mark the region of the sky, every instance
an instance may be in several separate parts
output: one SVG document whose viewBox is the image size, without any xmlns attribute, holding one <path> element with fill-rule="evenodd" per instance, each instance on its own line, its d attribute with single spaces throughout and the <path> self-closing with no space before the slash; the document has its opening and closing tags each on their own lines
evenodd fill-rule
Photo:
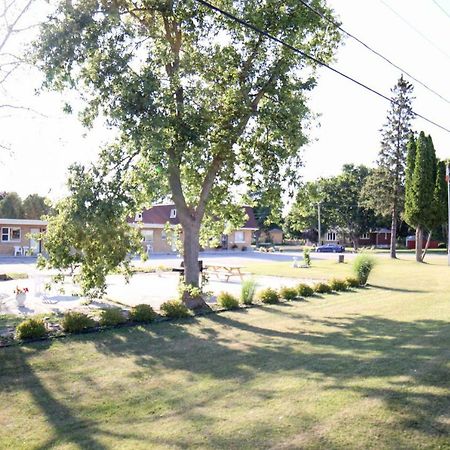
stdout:
<svg viewBox="0 0 450 450">
<path fill-rule="evenodd" d="M 43 92 L 36 96 L 42 76 L 33 68 L 27 67 L 10 78 L 5 90 L 0 91 L 0 104 L 23 105 L 35 111 L 0 108 L 0 144 L 9 146 L 11 151 L 0 150 L 0 191 L 17 191 L 23 198 L 31 192 L 57 199 L 64 195 L 67 167 L 74 162 L 88 163 L 95 160 L 99 147 L 111 138 L 111 133 L 99 122 L 91 131 L 83 128 L 75 115 L 64 115 L 62 108 L 67 98 L 57 93 Z M 432 0 L 329 0 L 327 4 L 334 9 L 344 28 L 450 100 L 450 0 L 435 0 L 448 13 L 448 17 Z M 344 163 L 374 165 L 379 150 L 380 128 L 385 122 L 389 103 L 322 67 L 318 73 L 318 85 L 310 94 L 310 107 L 319 117 L 314 123 L 310 134 L 311 143 L 303 149 L 304 165 L 298 176 L 306 180 L 337 174 Z M 388 96 L 401 73 L 349 38 L 345 38 L 331 66 Z M 450 129 L 450 105 L 414 82 L 413 110 Z M 432 136 L 438 157 L 450 158 L 450 134 L 418 118 L 413 124 L 415 130 L 424 131 Z M 46 14 L 42 7 L 30 11 L 27 25 L 38 21 Z M 29 40 L 35 29 L 16 36 L 14 50 Z"/>
</svg>

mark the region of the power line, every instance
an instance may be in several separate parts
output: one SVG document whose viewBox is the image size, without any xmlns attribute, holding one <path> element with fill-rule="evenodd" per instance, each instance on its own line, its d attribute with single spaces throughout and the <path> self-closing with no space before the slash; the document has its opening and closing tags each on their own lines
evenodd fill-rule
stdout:
<svg viewBox="0 0 450 450">
<path fill-rule="evenodd" d="M 251 23 L 239 18 L 231 13 L 220 8 L 212 4 L 205 0 L 196 0 L 197 2 L 222 15 L 248 28 L 261 35 L 266 37 L 300 55 L 324 67 L 346 79 L 356 84 L 374 94 L 384 99 L 393 104 L 399 104 L 394 100 L 374 89 L 331 66 L 315 57 L 303 51 L 259 28 Z M 450 129 L 449 129 L 418 113 L 412 111 L 414 115 L 439 128 L 449 133 L 450 133 Z"/>
<path fill-rule="evenodd" d="M 450 14 L 435 0 L 432 0 L 435 5 L 448 17 L 450 18 Z"/>
<path fill-rule="evenodd" d="M 450 55 L 438 46 L 419 30 L 402 16 L 383 0 L 379 1 L 386 7 L 401 20 L 425 40 L 438 51 L 449 59 L 450 59 Z"/>
<path fill-rule="evenodd" d="M 342 28 L 342 26 L 304 1 L 302 0 L 298 0 L 301 4 L 314 13 L 334 26 L 349 37 L 353 39 L 374 54 L 382 59 L 389 64 L 402 72 L 411 79 L 426 89 L 440 98 L 447 103 L 450 103 L 450 100 L 449 100 L 431 88 L 423 82 L 416 78 L 407 71 L 396 64 L 379 52 L 371 47 L 360 39 L 351 33 Z"/>
</svg>

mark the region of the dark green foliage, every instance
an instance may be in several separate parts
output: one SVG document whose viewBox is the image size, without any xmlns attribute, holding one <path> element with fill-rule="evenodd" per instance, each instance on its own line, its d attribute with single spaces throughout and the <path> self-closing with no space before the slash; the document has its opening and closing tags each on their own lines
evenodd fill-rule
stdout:
<svg viewBox="0 0 450 450">
<path fill-rule="evenodd" d="M 61 326 L 64 331 L 70 333 L 79 333 L 87 329 L 92 328 L 96 325 L 96 321 L 84 313 L 75 311 L 69 311 L 65 313 L 61 322 Z"/>
<path fill-rule="evenodd" d="M 331 293 L 332 291 L 331 287 L 329 284 L 322 282 L 320 282 L 315 284 L 313 289 L 314 289 L 315 292 L 320 294 Z"/>
<path fill-rule="evenodd" d="M 347 277 L 345 280 L 348 286 L 348 287 L 352 288 L 356 288 L 360 286 L 360 283 L 358 278 L 354 277 Z"/>
<path fill-rule="evenodd" d="M 300 297 L 309 297 L 314 295 L 314 289 L 310 286 L 306 284 L 299 284 L 297 287 L 297 292 Z"/>
<path fill-rule="evenodd" d="M 353 265 L 353 270 L 358 280 L 359 285 L 363 286 L 367 284 L 368 278 L 371 272 L 375 265 L 375 259 L 371 256 L 362 254 L 357 256 L 354 260 Z"/>
<path fill-rule="evenodd" d="M 29 194 L 23 202 L 24 217 L 27 219 L 41 219 L 43 215 L 48 215 L 51 211 L 51 209 L 47 203 L 47 201 L 45 197 L 40 196 L 36 194 Z"/>
<path fill-rule="evenodd" d="M 348 290 L 348 286 L 349 287 L 346 281 L 347 280 L 343 280 L 334 278 L 335 279 L 330 280 L 330 286 L 333 291 L 344 291 Z"/>
<path fill-rule="evenodd" d="M 226 309 L 235 309 L 239 307 L 239 301 L 236 297 L 229 293 L 225 292 L 221 292 L 217 297 L 217 301 L 218 305 Z"/>
<path fill-rule="evenodd" d="M 134 322 L 147 323 L 153 322 L 157 316 L 156 312 L 153 309 L 150 305 L 144 304 L 140 304 L 131 308 L 129 315 L 129 319 Z"/>
<path fill-rule="evenodd" d="M 256 282 L 253 280 L 245 280 L 242 282 L 241 289 L 241 302 L 246 305 L 248 305 L 252 304 L 254 299 L 256 288 Z"/>
<path fill-rule="evenodd" d="M 160 309 L 167 317 L 174 318 L 184 318 L 190 316 L 189 310 L 181 301 L 177 300 L 169 300 L 161 305 Z"/>
<path fill-rule="evenodd" d="M 280 297 L 286 300 L 294 300 L 297 298 L 298 294 L 297 289 L 292 287 L 282 287 L 279 292 Z"/>
<path fill-rule="evenodd" d="M 43 337 L 47 335 L 47 332 L 44 321 L 40 319 L 30 318 L 23 321 L 17 326 L 16 331 L 16 335 L 17 339 L 21 340 L 32 339 Z"/>
<path fill-rule="evenodd" d="M 421 227 L 427 227 L 431 217 L 435 184 L 436 162 L 435 150 L 430 137 L 421 132 L 416 142 L 415 149 L 411 143 L 408 156 L 407 180 L 405 198 L 405 208 L 404 217 L 408 224 L 414 228 Z"/>
<path fill-rule="evenodd" d="M 110 308 L 102 310 L 100 317 L 100 326 L 114 326 L 125 323 L 127 320 L 120 308 Z"/>
<path fill-rule="evenodd" d="M 429 227 L 431 229 L 435 228 L 445 223 L 448 218 L 448 191 L 446 179 L 446 169 L 444 161 L 437 161 L 436 177 L 433 195 L 432 214 L 431 212 Z"/>
<path fill-rule="evenodd" d="M 0 217 L 5 218 L 13 219 L 24 218 L 24 212 L 22 200 L 19 195 L 15 192 L 8 192 L 4 196 L 0 201 Z"/>
<path fill-rule="evenodd" d="M 260 291 L 258 296 L 260 301 L 265 304 L 275 304 L 279 302 L 279 295 L 277 291 L 271 288 L 267 288 L 261 291 Z"/>
</svg>

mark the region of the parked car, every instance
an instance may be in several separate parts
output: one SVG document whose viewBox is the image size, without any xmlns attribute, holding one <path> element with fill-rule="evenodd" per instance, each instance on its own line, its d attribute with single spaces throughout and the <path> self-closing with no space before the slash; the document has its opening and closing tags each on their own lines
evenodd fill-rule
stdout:
<svg viewBox="0 0 450 450">
<path fill-rule="evenodd" d="M 323 252 L 340 253 L 345 252 L 345 247 L 341 245 L 331 243 L 329 244 L 322 245 L 316 248 L 316 252 Z"/>
</svg>

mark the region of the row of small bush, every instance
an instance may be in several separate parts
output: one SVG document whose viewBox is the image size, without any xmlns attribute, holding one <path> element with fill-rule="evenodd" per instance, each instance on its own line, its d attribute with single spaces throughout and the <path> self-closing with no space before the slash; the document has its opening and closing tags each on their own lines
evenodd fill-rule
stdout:
<svg viewBox="0 0 450 450">
<path fill-rule="evenodd" d="M 258 293 L 258 300 L 264 304 L 276 304 L 282 299 L 289 301 L 312 296 L 316 294 L 325 294 L 334 291 L 341 291 L 362 286 L 367 283 L 368 277 L 375 264 L 374 258 L 363 254 L 356 257 L 352 266 L 356 277 L 349 277 L 344 280 L 338 279 L 332 279 L 329 283 L 321 282 L 317 283 L 312 287 L 306 284 L 300 284 L 295 287 L 284 287 L 277 291 L 272 288 L 266 288 Z M 155 320 L 157 315 L 150 305 L 142 304 L 131 308 L 127 319 L 120 308 L 111 308 L 102 310 L 98 321 L 81 312 L 71 311 L 65 313 L 61 322 L 62 329 L 68 333 L 79 333 L 98 325 L 102 327 L 115 326 L 126 323 L 128 320 L 139 323 L 149 323 Z M 242 285 L 240 299 L 228 293 L 222 292 L 217 299 L 217 303 L 224 308 L 229 309 L 238 308 L 240 303 L 247 305 L 253 304 L 256 294 L 256 284 L 254 280 L 245 280 Z M 47 335 L 45 323 L 42 319 L 28 318 L 16 327 L 16 337 L 21 340 L 41 338 Z M 190 316 L 190 312 L 183 302 L 179 300 L 170 300 L 161 305 L 161 310 L 165 316 L 172 318 L 182 318 Z"/>
<path fill-rule="evenodd" d="M 115 326 L 123 324 L 129 320 L 138 323 L 149 323 L 155 320 L 157 315 L 151 306 L 145 304 L 141 304 L 134 307 L 129 310 L 128 319 L 120 308 L 109 308 L 101 311 L 99 318 L 96 320 L 83 312 L 73 311 L 66 312 L 62 318 L 60 324 L 63 331 L 67 333 L 80 333 L 98 326 L 105 327 Z M 21 340 L 41 338 L 48 334 L 45 323 L 42 319 L 34 318 L 29 318 L 20 323 L 16 329 L 16 337 Z"/>
<path fill-rule="evenodd" d="M 247 305 L 254 303 L 255 299 L 264 304 L 273 304 L 278 303 L 281 299 L 289 301 L 312 296 L 316 294 L 324 294 L 333 292 L 343 291 L 360 286 L 358 279 L 353 277 L 349 277 L 344 280 L 340 279 L 332 279 L 329 283 L 319 282 L 312 286 L 303 283 L 293 287 L 281 287 L 278 291 L 272 288 L 267 288 L 262 290 L 255 296 L 255 286 L 254 282 L 248 281 L 243 284 L 241 294 L 241 299 L 227 292 L 222 292 L 218 295 L 217 300 L 218 305 L 226 309 L 233 309 L 238 308 L 240 303 Z"/>
</svg>

